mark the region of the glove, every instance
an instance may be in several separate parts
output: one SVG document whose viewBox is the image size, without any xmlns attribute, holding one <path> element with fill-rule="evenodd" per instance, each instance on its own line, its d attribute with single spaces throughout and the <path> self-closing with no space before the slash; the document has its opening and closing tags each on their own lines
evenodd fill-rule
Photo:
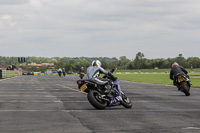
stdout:
<svg viewBox="0 0 200 133">
<path fill-rule="evenodd" d="M 110 79 L 114 81 L 117 80 L 117 76 L 116 78 L 113 74 L 112 76 L 112 73 L 108 72 L 108 76 L 109 76 L 112 78 Z"/>
</svg>

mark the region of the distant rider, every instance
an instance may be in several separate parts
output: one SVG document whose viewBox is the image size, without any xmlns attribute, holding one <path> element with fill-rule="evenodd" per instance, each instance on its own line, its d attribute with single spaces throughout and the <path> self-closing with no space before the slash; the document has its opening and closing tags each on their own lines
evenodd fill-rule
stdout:
<svg viewBox="0 0 200 133">
<path fill-rule="evenodd" d="M 65 68 L 63 68 L 62 71 L 64 78 L 66 74 Z"/>
<path fill-rule="evenodd" d="M 109 75 L 114 82 L 117 78 L 111 74 L 112 73 L 106 71 L 106 70 L 101 67 L 101 62 L 99 60 L 95 60 L 92 62 L 92 66 L 88 67 L 87 72 L 86 79 L 91 79 L 98 82 L 104 82 L 109 80 L 103 78 L 99 78 L 99 76 L 101 73 L 107 75 Z M 117 96 L 117 97 L 110 99 L 110 105 L 108 106 L 112 106 L 111 105 L 116 103 L 117 102 L 123 101 L 122 100 L 121 96 Z"/>
<path fill-rule="evenodd" d="M 59 67 L 58 72 L 58 73 L 61 78 L 62 71 L 61 67 L 60 69 Z"/>
<path fill-rule="evenodd" d="M 185 70 L 186 69 L 181 66 L 179 66 L 179 64 L 175 62 L 172 64 L 172 67 L 170 73 L 170 79 L 173 80 L 173 84 L 179 88 L 180 89 L 179 85 L 177 81 L 177 79 L 179 75 L 183 75 L 186 74 L 189 79 L 189 76 L 187 74 L 189 73 Z"/>
<path fill-rule="evenodd" d="M 80 77 L 82 79 L 83 79 L 85 72 L 84 67 L 81 67 L 79 71 Z"/>
</svg>

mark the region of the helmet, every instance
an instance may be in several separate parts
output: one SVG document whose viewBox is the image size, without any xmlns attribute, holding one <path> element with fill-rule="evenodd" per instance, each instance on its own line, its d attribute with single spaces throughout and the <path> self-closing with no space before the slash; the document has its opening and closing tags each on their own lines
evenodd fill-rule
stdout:
<svg viewBox="0 0 200 133">
<path fill-rule="evenodd" d="M 176 62 L 175 61 L 172 65 L 172 67 L 176 65 L 178 66 L 180 65 Z"/>
<path fill-rule="evenodd" d="M 84 67 L 81 67 L 80 70 L 84 71 Z"/>
<path fill-rule="evenodd" d="M 92 62 L 92 66 L 102 67 L 101 66 L 101 62 L 99 60 L 95 60 Z"/>
</svg>

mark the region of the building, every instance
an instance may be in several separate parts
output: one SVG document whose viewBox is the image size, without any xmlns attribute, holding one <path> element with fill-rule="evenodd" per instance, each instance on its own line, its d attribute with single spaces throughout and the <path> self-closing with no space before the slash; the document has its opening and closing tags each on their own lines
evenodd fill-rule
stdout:
<svg viewBox="0 0 200 133">
<path fill-rule="evenodd" d="M 34 62 L 30 62 L 32 63 L 28 64 L 28 66 L 39 66 L 37 67 L 42 66 L 54 66 L 54 63 L 46 63 L 38 64 Z"/>
<path fill-rule="evenodd" d="M 42 63 L 42 66 L 54 66 L 54 63 Z"/>
<path fill-rule="evenodd" d="M 42 66 L 42 64 L 38 64 L 34 62 L 30 62 L 32 63 L 28 64 L 28 66 Z"/>
</svg>

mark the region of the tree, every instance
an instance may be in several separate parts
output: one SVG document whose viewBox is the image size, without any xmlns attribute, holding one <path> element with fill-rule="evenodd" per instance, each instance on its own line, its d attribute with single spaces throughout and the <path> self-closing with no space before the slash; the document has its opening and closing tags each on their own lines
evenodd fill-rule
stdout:
<svg viewBox="0 0 200 133">
<path fill-rule="evenodd" d="M 52 63 L 56 64 L 57 62 L 57 60 L 56 59 L 52 59 L 51 58 L 50 63 Z"/>
<path fill-rule="evenodd" d="M 59 61 L 61 62 L 56 63 L 55 68 L 57 69 L 61 68 L 65 68 L 63 67 L 65 66 L 63 62 Z"/>
<path fill-rule="evenodd" d="M 108 64 L 105 60 L 101 60 L 102 66 L 104 69 L 108 69 Z"/>
<path fill-rule="evenodd" d="M 140 52 L 139 51 L 136 55 L 136 58 L 134 59 L 138 60 L 142 60 L 144 58 L 144 54 Z"/>
<path fill-rule="evenodd" d="M 134 60 L 134 67 L 137 69 L 142 69 L 143 68 L 142 64 L 144 64 L 143 60 L 144 62 L 143 57 L 144 59 L 144 54 L 140 52 L 139 51 L 136 55 L 135 59 Z"/>
<path fill-rule="evenodd" d="M 196 57 L 189 57 L 187 60 L 188 64 L 188 68 L 190 68 L 192 66 L 194 68 L 200 68 L 200 58 Z"/>
<path fill-rule="evenodd" d="M 118 59 L 120 59 L 118 63 L 118 65 L 121 69 L 125 69 L 127 64 L 130 62 L 129 58 L 128 60 L 126 56 L 122 56 Z"/>
<path fill-rule="evenodd" d="M 186 67 L 187 64 L 186 59 L 181 55 L 183 54 L 179 54 L 178 57 L 174 58 L 174 62 L 180 63 L 178 64 L 185 67 Z"/>
</svg>

